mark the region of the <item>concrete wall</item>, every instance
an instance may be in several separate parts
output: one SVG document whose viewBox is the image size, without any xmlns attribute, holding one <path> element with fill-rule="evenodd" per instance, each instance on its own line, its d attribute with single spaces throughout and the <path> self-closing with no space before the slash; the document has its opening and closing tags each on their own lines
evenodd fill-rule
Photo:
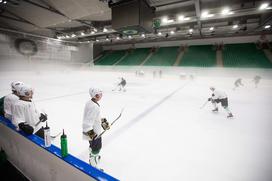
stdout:
<svg viewBox="0 0 272 181">
<path fill-rule="evenodd" d="M 161 47 L 178 46 L 183 45 L 181 44 L 194 45 L 206 45 L 218 43 L 230 44 L 241 43 L 257 42 L 260 38 L 260 36 L 239 36 L 235 37 L 217 38 L 197 39 L 188 40 L 172 41 L 155 42 L 145 43 L 128 44 L 124 45 L 107 45 L 103 46 L 103 50 L 119 50 L 133 48 L 145 48 L 157 46 Z M 267 35 L 266 38 L 267 40 L 271 41 L 272 39 L 272 35 Z"/>
<path fill-rule="evenodd" d="M 6 32 L 0 31 L 0 70 L 31 70 L 32 64 L 36 64 L 42 63 L 43 67 L 45 63 L 50 64 L 68 64 L 81 63 L 92 62 L 93 58 L 93 43 L 71 43 L 42 37 L 38 37 L 11 32 Z M 29 56 L 21 54 L 16 48 L 15 43 L 17 38 L 22 38 L 27 39 L 32 41 L 36 44 L 37 48 L 37 53 L 33 55 Z"/>
</svg>

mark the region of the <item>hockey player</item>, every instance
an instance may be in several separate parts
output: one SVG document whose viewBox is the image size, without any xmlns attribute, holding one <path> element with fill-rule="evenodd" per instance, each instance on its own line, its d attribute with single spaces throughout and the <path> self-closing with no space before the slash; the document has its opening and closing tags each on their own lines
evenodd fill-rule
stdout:
<svg viewBox="0 0 272 181">
<path fill-rule="evenodd" d="M 119 91 L 124 90 L 122 91 L 126 91 L 125 88 L 126 84 L 126 80 L 122 77 L 121 76 L 121 80 L 119 84 L 118 83 L 119 89 Z"/>
<path fill-rule="evenodd" d="M 0 99 L 2 100 L 1 107 L 1 115 L 2 115 L 6 118 L 10 120 L 12 120 L 12 112 L 14 105 L 19 99 L 18 93 L 17 91 L 20 86 L 24 83 L 17 81 L 11 83 L 11 87 L 12 93 L 5 96 Z"/>
<path fill-rule="evenodd" d="M 85 105 L 84 113 L 83 118 L 83 126 L 82 124 L 83 130 L 83 135 L 85 139 L 89 140 L 89 161 L 90 165 L 99 169 L 100 156 L 99 153 L 102 147 L 102 139 L 101 137 L 97 138 L 98 135 L 102 133 L 101 128 L 105 130 L 110 128 L 109 124 L 105 118 L 101 118 L 100 109 L 100 105 L 97 103 L 101 100 L 102 96 L 102 91 L 99 89 L 95 88 L 91 88 L 90 87 L 89 92 L 91 98 Z"/>
<path fill-rule="evenodd" d="M 253 78 L 254 85 L 255 83 L 255 87 L 256 89 L 260 81 L 261 77 L 257 75 Z"/>
<path fill-rule="evenodd" d="M 242 82 L 242 80 L 243 79 L 239 78 L 234 82 L 234 86 L 236 86 L 232 89 L 234 90 L 240 86 L 244 86 Z"/>
<path fill-rule="evenodd" d="M 209 100 L 207 101 L 211 101 L 212 105 L 213 103 L 214 109 L 211 111 L 215 112 L 219 112 L 218 111 L 217 103 L 221 103 L 222 106 L 228 114 L 227 118 L 232 118 L 233 116 L 233 115 L 230 111 L 228 107 L 228 99 L 226 93 L 222 91 L 218 90 L 213 87 L 210 87 L 210 89 L 213 93 L 212 92 L 212 97 L 207 99 Z"/>
<path fill-rule="evenodd" d="M 46 121 L 47 119 L 47 115 L 43 113 L 39 112 L 34 103 L 32 100 L 33 94 L 33 90 L 30 86 L 26 85 L 22 85 L 18 91 L 19 97 L 19 99 L 14 106 L 12 119 L 12 123 L 26 134 L 29 135 L 33 134 L 33 133 L 42 138 L 44 138 L 44 133 L 42 125 L 42 123 Z"/>
</svg>

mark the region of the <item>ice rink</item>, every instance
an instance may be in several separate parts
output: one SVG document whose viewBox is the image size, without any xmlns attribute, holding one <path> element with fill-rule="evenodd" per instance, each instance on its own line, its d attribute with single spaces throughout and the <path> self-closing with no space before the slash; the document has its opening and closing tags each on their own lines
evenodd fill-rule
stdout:
<svg viewBox="0 0 272 181">
<path fill-rule="evenodd" d="M 53 135 L 64 129 L 68 137 L 69 152 L 88 163 L 88 142 L 82 139 L 82 120 L 84 107 L 89 98 L 88 90 L 91 85 L 103 89 L 103 97 L 100 102 L 102 114 L 110 122 L 116 118 L 123 107 L 125 109 L 122 116 L 103 137 L 103 147 L 101 151 L 101 166 L 106 172 L 123 181 L 171 181 L 175 180 L 192 181 L 270 181 L 272 176 L 272 70 L 249 69 L 241 70 L 211 69 L 198 69 L 192 72 L 194 79 L 190 79 L 188 71 L 184 71 L 185 78 L 180 78 L 181 69 L 175 72 L 163 71 L 162 78 L 153 78 L 152 71 L 145 70 L 145 76 L 136 78 L 135 71 L 103 70 L 95 70 L 31 71 L 20 71 L 0 72 L 0 93 L 1 97 L 10 92 L 10 81 L 22 81 L 34 87 L 34 99 L 36 106 L 48 114 L 48 122 Z M 211 113 L 212 107 L 209 102 L 203 109 L 199 109 L 211 95 L 210 86 L 213 86 L 226 92 L 229 98 L 229 107 L 234 115 L 234 119 L 226 119 L 227 114 L 219 105 L 219 113 Z M 126 92 L 112 91 L 121 76 L 127 80 Z M 234 81 L 240 77 L 246 86 L 233 90 Z M 252 80 L 255 75 L 263 76 L 257 89 Z M 56 146 L 60 147 L 59 137 L 53 141 Z"/>
</svg>

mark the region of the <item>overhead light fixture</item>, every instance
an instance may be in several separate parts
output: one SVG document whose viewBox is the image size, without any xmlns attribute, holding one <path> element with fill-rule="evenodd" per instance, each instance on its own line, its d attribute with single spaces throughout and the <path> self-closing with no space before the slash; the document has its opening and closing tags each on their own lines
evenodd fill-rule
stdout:
<svg viewBox="0 0 272 181">
<path fill-rule="evenodd" d="M 105 29 L 104 27 L 103 32 L 107 32 L 108 31 L 106 27 Z"/>
<path fill-rule="evenodd" d="M 158 32 L 158 35 L 161 36 L 163 34 L 160 32 Z"/>
<path fill-rule="evenodd" d="M 67 38 L 70 38 L 70 36 L 68 35 L 64 36 Z"/>
<path fill-rule="evenodd" d="M 180 15 L 179 17 L 178 15 L 178 20 L 181 21 L 182 21 L 186 18 L 182 15 Z"/>
<path fill-rule="evenodd" d="M 106 38 L 106 41 L 109 41 L 109 38 Z"/>
<path fill-rule="evenodd" d="M 163 23 L 167 23 L 168 22 L 168 18 L 167 17 L 163 17 L 162 20 Z"/>
<path fill-rule="evenodd" d="M 2 2 L 5 4 L 8 2 L 6 1 Z"/>
<path fill-rule="evenodd" d="M 209 12 L 207 11 L 203 11 L 201 15 L 202 18 L 209 18 L 214 16 L 214 14 L 209 14 Z"/>
<path fill-rule="evenodd" d="M 2 0 L 0 0 L 0 3 L 2 3 Z"/>
<path fill-rule="evenodd" d="M 174 21 L 174 19 L 170 19 L 166 22 L 169 23 L 173 23 Z"/>
<path fill-rule="evenodd" d="M 98 38 L 97 40 L 96 38 L 96 42 L 99 42 Z"/>
<path fill-rule="evenodd" d="M 264 10 L 268 8 L 269 4 L 267 3 L 262 3 L 259 8 L 260 10 Z"/>
<path fill-rule="evenodd" d="M 70 36 L 74 37 L 77 35 L 73 34 Z"/>
<path fill-rule="evenodd" d="M 231 12 L 229 8 L 224 8 L 221 12 L 222 15 L 230 15 L 235 13 L 233 12 Z"/>
<path fill-rule="evenodd" d="M 118 36 L 115 38 L 118 40 L 121 38 Z"/>
<path fill-rule="evenodd" d="M 85 35 L 85 33 L 83 32 L 81 32 L 81 35 Z"/>
<path fill-rule="evenodd" d="M 97 32 L 97 29 L 95 28 L 92 30 L 95 32 Z"/>
<path fill-rule="evenodd" d="M 271 25 L 267 25 L 263 28 L 268 29 L 272 26 Z"/>
<path fill-rule="evenodd" d="M 192 33 L 193 31 L 193 29 L 189 29 L 189 32 Z"/>
<path fill-rule="evenodd" d="M 185 21 L 190 20 L 190 17 L 185 17 L 184 19 Z"/>
<path fill-rule="evenodd" d="M 141 34 L 142 37 L 145 38 L 145 34 Z"/>
<path fill-rule="evenodd" d="M 234 29 L 237 29 L 238 27 L 237 23 L 235 26 L 234 24 L 232 28 Z"/>
<path fill-rule="evenodd" d="M 130 34 L 128 37 L 130 40 L 132 38 Z"/>
<path fill-rule="evenodd" d="M 172 30 L 171 32 L 170 30 L 170 34 L 174 34 L 176 33 Z"/>
<path fill-rule="evenodd" d="M 213 31 L 214 29 L 214 27 L 210 27 L 210 29 L 208 30 Z"/>
<path fill-rule="evenodd" d="M 93 31 L 91 31 L 91 34 L 95 34 L 95 32 Z"/>
</svg>

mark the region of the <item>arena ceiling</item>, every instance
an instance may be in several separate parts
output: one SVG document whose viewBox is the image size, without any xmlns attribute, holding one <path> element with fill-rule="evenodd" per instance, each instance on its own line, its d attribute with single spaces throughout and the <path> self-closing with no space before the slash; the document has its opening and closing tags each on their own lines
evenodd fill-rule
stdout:
<svg viewBox="0 0 272 181">
<path fill-rule="evenodd" d="M 72 41 L 95 41 L 99 43 L 138 42 L 139 41 L 159 41 L 167 39 L 171 40 L 197 38 L 253 35 L 258 34 L 268 34 L 272 33 L 272 5 L 271 1 L 250 0 L 145 0 L 149 5 L 155 9 L 155 16 L 154 21 L 159 20 L 160 26 L 153 32 L 145 35 L 141 34 L 133 36 L 123 36 L 111 28 L 111 9 L 108 5 L 109 0 L 0 0 L 0 27 L 3 29 L 8 29 L 56 38 Z"/>
</svg>

